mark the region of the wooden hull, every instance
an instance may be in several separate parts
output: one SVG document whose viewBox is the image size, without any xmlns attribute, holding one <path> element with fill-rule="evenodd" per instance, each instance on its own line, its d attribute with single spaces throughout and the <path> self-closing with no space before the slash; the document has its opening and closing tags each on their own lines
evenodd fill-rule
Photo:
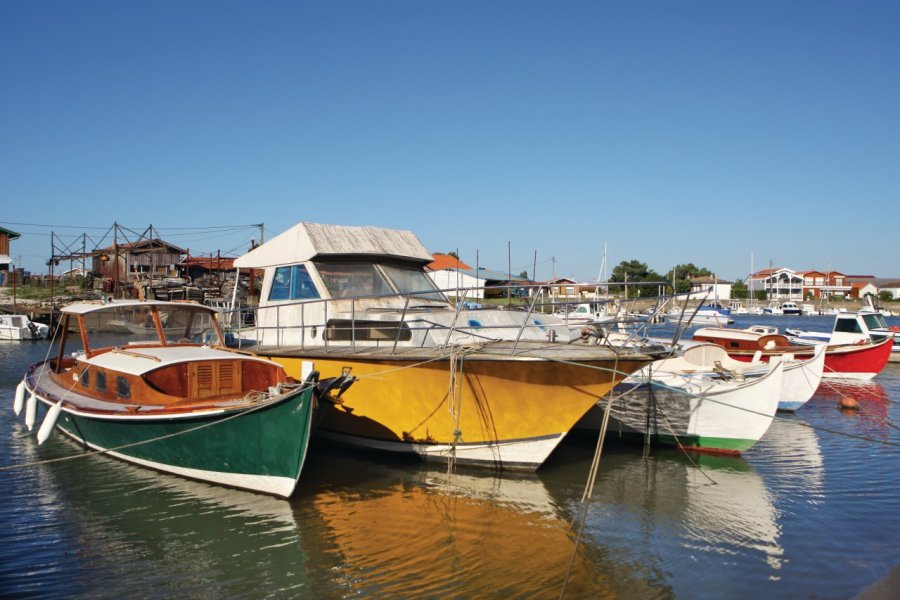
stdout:
<svg viewBox="0 0 900 600">
<path fill-rule="evenodd" d="M 647 357 L 570 364 L 533 358 L 501 356 L 468 358 L 462 361 L 455 398 L 450 395 L 450 360 L 446 357 L 426 361 L 367 358 L 353 355 L 340 357 L 274 354 L 260 353 L 282 364 L 289 376 L 300 377 L 303 362 L 312 363 L 323 379 L 338 375 L 348 366 L 359 380 L 342 398 L 344 403 L 327 411 L 318 429 L 318 435 L 344 444 L 388 451 L 414 453 L 425 459 L 501 469 L 536 470 L 580 418 L 619 381 L 648 362 Z"/>
<path fill-rule="evenodd" d="M 300 476 L 307 452 L 313 417 L 313 386 L 305 386 L 264 403 L 232 409 L 219 408 L 175 415 L 107 414 L 90 413 L 65 401 L 56 425 L 66 434 L 85 446 L 129 462 L 193 479 L 285 497 L 291 495 Z M 48 407 L 56 403 L 57 399 L 43 388 L 37 375 L 39 364 L 29 371 L 25 381 L 27 391 Z"/>
</svg>

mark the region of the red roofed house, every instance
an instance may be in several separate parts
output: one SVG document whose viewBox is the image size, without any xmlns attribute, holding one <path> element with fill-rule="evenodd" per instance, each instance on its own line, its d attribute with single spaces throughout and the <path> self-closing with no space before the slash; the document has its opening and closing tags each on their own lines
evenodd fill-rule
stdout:
<svg viewBox="0 0 900 600">
<path fill-rule="evenodd" d="M 425 266 L 426 273 L 434 282 L 439 289 L 443 290 L 450 296 L 461 296 L 465 293 L 466 298 L 484 298 L 484 287 L 487 281 L 469 265 L 448 254 L 433 254 L 433 261 Z"/>
<path fill-rule="evenodd" d="M 878 288 L 870 282 L 855 282 L 851 284 L 849 295 L 852 298 L 861 299 L 869 295 L 873 297 L 878 297 Z"/>
<path fill-rule="evenodd" d="M 803 300 L 811 295 L 814 299 L 827 298 L 831 296 L 841 296 L 845 297 L 851 294 L 851 287 L 845 275 L 839 272 L 833 271 L 823 272 L 814 270 L 798 272 L 798 275 L 802 277 L 802 284 Z"/>
</svg>

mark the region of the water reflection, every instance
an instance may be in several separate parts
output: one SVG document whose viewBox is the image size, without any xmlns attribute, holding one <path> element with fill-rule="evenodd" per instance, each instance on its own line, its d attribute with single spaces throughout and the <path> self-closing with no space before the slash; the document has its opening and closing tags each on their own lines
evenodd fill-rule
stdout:
<svg viewBox="0 0 900 600">
<path fill-rule="evenodd" d="M 645 590 L 649 587 L 624 568 L 600 556 L 599 563 L 587 557 L 583 548 L 576 548 L 575 537 L 550 490 L 536 476 L 501 476 L 494 473 L 458 472 L 449 476 L 444 469 L 410 464 L 401 469 L 345 469 L 353 464 L 366 468 L 366 463 L 346 456 L 339 459 L 344 471 L 366 473 L 355 481 L 346 478 L 344 485 L 318 493 L 311 499 L 317 517 L 322 521 L 323 537 L 333 544 L 336 582 L 349 595 L 459 597 L 557 596 L 560 592 L 570 561 L 575 557 L 567 588 L 567 597 L 605 597 L 617 595 L 620 589 Z"/>
<path fill-rule="evenodd" d="M 128 587 L 156 595 L 177 593 L 192 596 L 232 597 L 246 595 L 259 586 L 270 593 L 304 586 L 303 554 L 296 551 L 300 533 L 291 503 L 279 499 L 200 483 L 139 468 L 108 458 L 93 455 L 72 461 L 42 465 L 30 469 L 29 481 L 21 481 L 16 487 L 23 493 L 65 508 L 65 514 L 42 514 L 43 527 L 67 547 L 55 549 L 58 554 L 40 555 L 47 539 L 20 533 L 17 540 L 20 551 L 30 555 L 34 580 L 20 579 L 13 589 L 26 590 L 37 584 L 55 594 L 62 589 L 72 593 L 89 592 L 92 597 L 121 597 L 123 590 L 117 582 L 128 581 Z M 67 439 L 37 451 L 33 440 L 26 439 L 19 459 L 45 459 L 76 454 L 78 447 Z M 77 563 L 77 574 L 68 574 L 70 561 Z M 247 580 L 245 573 L 254 572 L 254 579 Z"/>
<path fill-rule="evenodd" d="M 613 554 L 622 565 L 648 581 L 658 581 L 674 591 L 676 596 L 697 594 L 699 580 L 707 577 L 696 572 L 698 564 L 717 564 L 717 579 L 727 580 L 731 592 L 750 591 L 752 584 L 740 581 L 747 575 L 747 569 L 737 569 L 732 574 L 725 565 L 756 563 L 753 571 L 766 570 L 774 577 L 782 567 L 785 552 L 782 540 L 781 514 L 765 481 L 747 460 L 737 457 L 696 454 L 686 455 L 674 449 L 657 448 L 643 461 L 639 444 L 613 444 L 606 448 L 586 526 L 586 553 L 600 547 Z M 581 490 L 572 489 L 570 507 L 575 512 Z M 556 477 L 574 480 L 574 474 L 561 472 Z M 573 460 L 573 468 L 585 468 L 583 460 Z"/>
</svg>

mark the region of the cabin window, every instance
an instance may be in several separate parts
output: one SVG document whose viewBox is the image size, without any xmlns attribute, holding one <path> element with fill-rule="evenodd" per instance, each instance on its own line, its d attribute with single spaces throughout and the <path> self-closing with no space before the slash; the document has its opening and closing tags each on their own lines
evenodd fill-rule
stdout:
<svg viewBox="0 0 900 600">
<path fill-rule="evenodd" d="M 80 380 L 80 382 L 83 387 L 89 387 L 90 380 L 89 371 L 90 370 L 86 369 L 81 373 Z"/>
<path fill-rule="evenodd" d="M 129 399 L 131 395 L 130 392 L 130 384 L 128 380 L 123 376 L 117 376 L 116 381 L 116 395 L 121 398 L 125 399 Z"/>
<path fill-rule="evenodd" d="M 883 328 L 887 329 L 888 325 L 882 316 L 877 314 L 869 314 L 867 315 L 862 315 L 862 318 L 868 328 L 871 330 Z"/>
<path fill-rule="evenodd" d="M 381 265 L 381 268 L 393 284 L 399 293 L 404 294 L 415 294 L 414 299 L 430 299 L 443 301 L 444 299 L 441 294 L 437 289 L 432 279 L 425 274 L 421 269 L 417 268 L 388 265 Z"/>
<path fill-rule="evenodd" d="M 95 379 L 95 387 L 98 392 L 104 392 L 107 390 L 106 375 L 104 371 L 97 371 Z"/>
<path fill-rule="evenodd" d="M 409 341 L 412 336 L 408 324 L 395 321 L 378 321 L 356 320 L 354 329 L 354 322 L 347 319 L 332 319 L 327 322 L 325 337 L 331 341 L 395 341 Z"/>
<path fill-rule="evenodd" d="M 313 282 L 305 265 L 278 267 L 275 271 L 269 295 L 269 300 L 287 300 L 318 299 L 320 296 Z"/>
<path fill-rule="evenodd" d="M 858 323 L 855 319 L 840 319 L 835 323 L 834 330 L 835 332 L 854 333 L 862 333 L 861 328 Z"/>
<path fill-rule="evenodd" d="M 367 296 L 389 295 L 394 293 L 385 279 L 373 263 L 332 263 L 314 262 L 316 267 L 329 294 L 334 298 L 345 298 Z"/>
</svg>

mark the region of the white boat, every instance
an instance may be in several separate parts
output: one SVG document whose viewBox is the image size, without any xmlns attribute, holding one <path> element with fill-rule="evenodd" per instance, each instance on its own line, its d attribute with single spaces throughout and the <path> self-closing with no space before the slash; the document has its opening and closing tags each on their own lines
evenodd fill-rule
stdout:
<svg viewBox="0 0 900 600">
<path fill-rule="evenodd" d="M 691 325 L 709 325 L 722 326 L 735 323 L 730 310 L 723 306 L 718 302 L 700 306 L 694 310 L 687 308 L 675 307 L 666 314 L 666 318 L 667 322 L 679 322 L 685 320 L 690 320 Z"/>
<path fill-rule="evenodd" d="M 653 374 L 667 376 L 689 374 L 703 374 L 737 380 L 750 379 L 766 375 L 769 370 L 769 364 L 760 360 L 745 362 L 731 358 L 725 349 L 716 344 L 705 342 L 698 343 L 682 342 L 689 345 L 680 356 L 652 362 Z M 778 410 L 795 411 L 805 404 L 814 394 L 818 388 L 823 374 L 827 344 L 818 344 L 812 357 L 804 360 L 796 360 L 789 353 L 783 356 L 784 370 L 778 400 Z M 775 329 L 760 327 L 758 329 Z"/>
<path fill-rule="evenodd" d="M 770 302 L 768 306 L 763 309 L 764 314 L 771 315 L 802 315 L 802 310 L 796 303 L 791 301 L 779 302 Z"/>
<path fill-rule="evenodd" d="M 610 322 L 614 321 L 618 318 L 620 307 L 607 302 L 578 303 L 573 310 L 560 310 L 555 315 L 569 326 L 579 326 Z"/>
<path fill-rule="evenodd" d="M 681 373 L 658 371 L 654 366 L 666 361 L 657 361 L 629 377 L 616 388 L 617 396 L 612 399 L 610 430 L 640 436 L 649 436 L 659 442 L 678 445 L 696 450 L 720 453 L 739 453 L 752 447 L 767 431 L 777 411 L 783 375 L 783 361 L 771 361 L 769 370 L 763 377 L 735 378 L 710 377 L 707 373 Z M 597 413 L 602 410 L 598 404 Z"/>
<path fill-rule="evenodd" d="M 750 314 L 750 309 L 744 305 L 744 303 L 740 301 L 731 301 L 728 307 L 732 315 L 746 315 Z"/>
<path fill-rule="evenodd" d="M 27 316 L 14 314 L 10 315 L 0 314 L 0 340 L 12 340 L 17 341 L 47 339 L 49 332 L 49 326 L 45 324 L 35 322 L 30 320 Z"/>
<path fill-rule="evenodd" d="M 869 342 L 878 342 L 893 335 L 893 344 L 889 362 L 900 362 L 900 327 L 889 326 L 881 312 L 864 310 L 851 312 L 847 311 L 836 314 L 831 332 L 810 331 L 795 329 L 787 329 L 786 333 L 794 340 L 801 341 L 814 341 L 832 344 L 855 344 Z"/>
</svg>

